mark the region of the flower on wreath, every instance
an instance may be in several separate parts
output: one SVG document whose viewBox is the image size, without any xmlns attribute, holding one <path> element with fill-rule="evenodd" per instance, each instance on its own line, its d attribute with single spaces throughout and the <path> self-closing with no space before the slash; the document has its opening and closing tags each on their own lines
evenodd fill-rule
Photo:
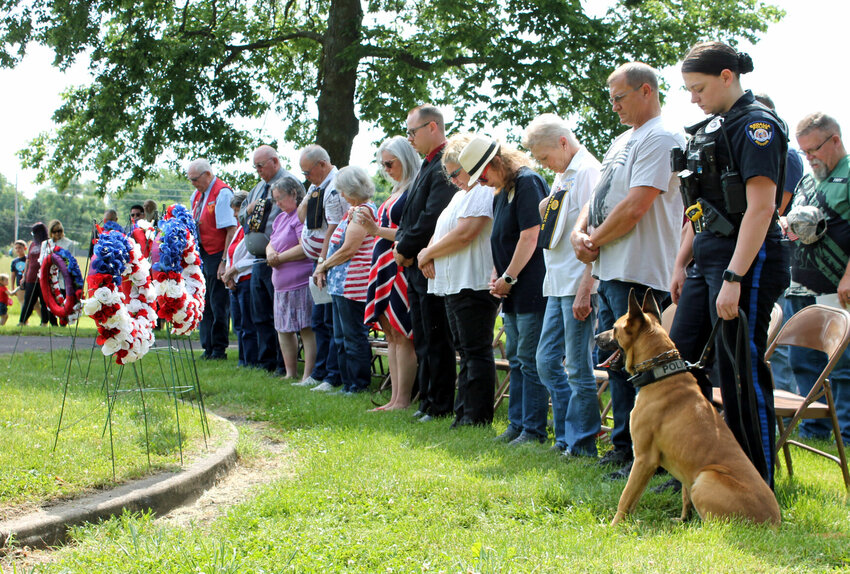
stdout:
<svg viewBox="0 0 850 574">
<path fill-rule="evenodd" d="M 93 273 L 88 277 L 89 297 L 84 303 L 85 312 L 94 319 L 98 330 L 97 342 L 105 356 L 114 356 L 117 364 L 124 364 L 138 360 L 147 353 L 154 341 L 153 329 L 156 321 L 156 315 L 152 305 L 156 302 L 150 275 L 150 264 L 142 254 L 141 246 L 133 238 L 128 238 L 116 230 L 110 230 L 100 235 L 95 246 L 95 257 L 92 263 Z M 125 294 L 118 288 L 125 278 L 130 286 Z"/>
<path fill-rule="evenodd" d="M 169 207 L 159 225 L 160 233 L 160 260 L 152 266 L 158 316 L 172 323 L 172 333 L 179 335 L 188 334 L 199 325 L 204 309 L 205 283 L 199 266 L 200 258 L 196 236 L 197 230 L 189 210 L 178 203 Z"/>
</svg>

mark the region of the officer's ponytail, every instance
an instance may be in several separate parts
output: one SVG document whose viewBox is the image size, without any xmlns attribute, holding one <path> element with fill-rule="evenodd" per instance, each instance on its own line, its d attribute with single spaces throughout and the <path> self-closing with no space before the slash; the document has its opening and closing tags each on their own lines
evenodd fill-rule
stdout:
<svg viewBox="0 0 850 574">
<path fill-rule="evenodd" d="M 700 73 L 717 76 L 726 68 L 737 75 L 753 72 L 754 66 L 751 58 L 747 53 L 738 52 L 728 45 L 718 42 L 703 42 L 696 45 L 689 51 L 682 64 L 682 73 Z"/>
</svg>

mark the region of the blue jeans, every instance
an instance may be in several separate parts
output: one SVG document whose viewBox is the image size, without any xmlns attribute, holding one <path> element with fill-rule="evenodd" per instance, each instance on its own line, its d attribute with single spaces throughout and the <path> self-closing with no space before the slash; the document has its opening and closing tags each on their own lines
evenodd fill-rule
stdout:
<svg viewBox="0 0 850 574">
<path fill-rule="evenodd" d="M 203 273 L 206 284 L 205 301 L 205 307 L 199 327 L 201 345 L 208 356 L 224 356 L 229 343 L 228 337 L 229 327 L 229 300 L 228 291 L 223 283 L 217 276 L 218 267 L 222 260 L 223 252 L 208 254 L 201 246 L 200 253 L 203 264 Z"/>
<path fill-rule="evenodd" d="M 776 348 L 771 358 L 770 362 L 774 383 L 774 388 L 796 393 L 798 392 L 797 385 L 792 367 L 790 363 L 790 346 L 782 345 Z M 781 296 L 776 302 L 782 307 L 783 313 L 783 325 L 794 314 L 792 302 Z"/>
<path fill-rule="evenodd" d="M 251 313 L 258 340 L 258 363 L 261 368 L 272 371 L 279 367 L 284 369 L 277 333 L 274 327 L 273 307 L 274 301 L 274 290 L 271 279 L 272 270 L 264 260 L 259 260 L 253 264 L 250 286 Z"/>
<path fill-rule="evenodd" d="M 239 353 L 239 365 L 253 367 L 258 365 L 258 343 L 257 332 L 253 322 L 251 306 L 251 299 L 250 280 L 236 283 L 236 289 L 231 292 L 231 311 L 234 327 L 238 337 Z"/>
<path fill-rule="evenodd" d="M 555 444 L 569 450 L 571 454 L 597 457 L 596 437 L 602 427 L 596 392 L 596 383 L 592 362 L 593 332 L 596 319 L 597 295 L 591 298 L 593 310 L 583 322 L 574 318 L 572 310 L 575 296 L 548 296 L 536 358 L 538 372 L 541 382 L 549 391 L 552 401 L 555 437 Z"/>
<path fill-rule="evenodd" d="M 312 378 L 318 381 L 327 382 L 335 386 L 341 386 L 337 349 L 334 340 L 333 317 L 332 303 L 318 305 L 314 304 L 312 309 L 311 326 L 315 334 L 317 350 L 316 363 L 311 374 Z M 314 270 L 317 265 L 314 261 Z"/>
<path fill-rule="evenodd" d="M 829 379 L 835 404 L 837 418 L 841 429 L 842 440 L 846 444 L 850 444 L 850 348 L 849 346 L 830 374 Z M 793 377 L 800 394 L 804 396 L 810 392 L 815 380 L 826 366 L 827 358 L 824 353 L 796 346 L 789 346 L 789 362 L 793 371 Z M 799 435 L 804 438 L 820 438 L 827 439 L 831 436 L 832 428 L 830 419 L 803 419 L 799 426 Z M 787 296 L 786 301 L 789 317 L 805 307 L 815 303 L 815 297 L 805 296 Z"/>
<path fill-rule="evenodd" d="M 537 313 L 504 313 L 504 323 L 506 338 L 506 353 L 510 367 L 509 406 L 508 411 L 509 427 L 518 432 L 540 438 L 547 438 L 547 421 L 549 394 L 541 382 L 537 371 L 536 354 L 542 328 L 544 312 Z"/>
<path fill-rule="evenodd" d="M 611 439 L 614 449 L 632 451 L 632 440 L 629 427 L 630 421 L 630 414 L 635 402 L 636 392 L 634 386 L 627 382 L 627 373 L 608 369 L 608 373 L 614 423 L 611 435 Z M 599 306 L 599 318 L 598 331 L 602 332 L 613 328 L 614 322 L 628 311 L 628 300 L 631 289 L 635 290 L 638 300 L 642 302 L 645 292 L 650 288 L 640 284 L 614 280 L 601 281 L 598 288 Z M 654 296 L 661 309 L 668 306 L 670 297 L 668 292 L 652 289 Z M 608 357 L 598 357 L 602 360 Z"/>
<path fill-rule="evenodd" d="M 359 302 L 336 295 L 332 295 L 332 301 L 334 328 L 334 340 L 338 354 L 339 369 L 344 391 L 355 392 L 365 391 L 371 383 L 371 352 L 368 340 L 368 327 L 364 324 L 365 310 L 365 302 Z"/>
</svg>

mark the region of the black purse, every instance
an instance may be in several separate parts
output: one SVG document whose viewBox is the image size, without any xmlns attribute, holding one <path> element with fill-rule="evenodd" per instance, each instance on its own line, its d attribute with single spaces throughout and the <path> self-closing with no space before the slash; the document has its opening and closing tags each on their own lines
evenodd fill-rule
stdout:
<svg viewBox="0 0 850 574">
<path fill-rule="evenodd" d="M 307 211 L 305 220 L 305 224 L 309 230 L 321 229 L 325 221 L 324 195 L 325 191 L 324 186 L 312 191 L 307 199 Z"/>
<path fill-rule="evenodd" d="M 248 232 L 244 238 L 246 248 L 251 255 L 261 258 L 265 258 L 266 250 L 269 240 L 265 233 L 265 230 L 271 210 L 271 201 L 268 197 L 257 201 L 251 215 L 248 219 Z"/>
</svg>

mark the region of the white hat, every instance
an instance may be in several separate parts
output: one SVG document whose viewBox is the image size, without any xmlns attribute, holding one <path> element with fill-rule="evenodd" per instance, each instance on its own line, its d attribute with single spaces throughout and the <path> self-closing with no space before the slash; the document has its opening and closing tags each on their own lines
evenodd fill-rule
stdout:
<svg viewBox="0 0 850 574">
<path fill-rule="evenodd" d="M 464 147 L 459 157 L 459 162 L 461 166 L 470 176 L 470 183 L 476 182 L 481 176 L 484 170 L 489 163 L 499 152 L 500 146 L 497 141 L 485 136 L 477 135 Z"/>
</svg>

